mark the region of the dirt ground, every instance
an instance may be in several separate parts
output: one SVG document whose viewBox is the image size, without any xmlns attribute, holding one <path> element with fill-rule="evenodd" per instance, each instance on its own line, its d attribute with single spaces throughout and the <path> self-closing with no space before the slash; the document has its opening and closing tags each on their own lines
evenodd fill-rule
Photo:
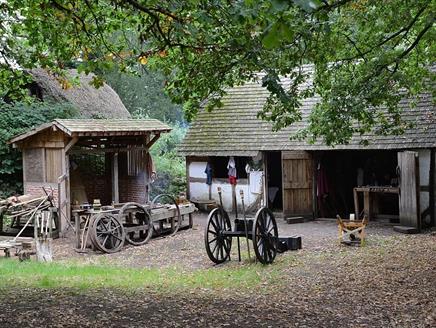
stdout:
<svg viewBox="0 0 436 328">
<path fill-rule="evenodd" d="M 68 238 L 55 239 L 54 248 L 54 258 L 61 261 L 73 258 L 86 263 L 97 263 L 101 261 L 115 265 L 126 267 L 182 267 L 188 270 L 214 267 L 214 265 L 208 258 L 204 246 L 204 230 L 207 220 L 207 214 L 198 213 L 194 215 L 194 225 L 192 229 L 178 231 L 177 236 L 152 239 L 148 244 L 134 247 L 126 244 L 122 251 L 115 254 L 104 254 L 92 252 L 82 254 L 74 251 L 74 239 L 71 233 Z M 295 224 L 288 224 L 282 219 L 277 219 L 280 236 L 290 236 L 297 235 L 302 236 L 303 252 L 315 252 L 337 247 L 338 228 L 335 220 L 327 219 Z M 392 225 L 385 225 L 373 221 L 368 227 L 368 234 L 374 240 L 398 234 L 392 230 Z M 232 247 L 232 258 L 237 259 L 237 247 Z M 246 251 L 245 239 L 241 239 L 241 249 Z M 229 265 L 236 265 L 235 260 Z"/>
<path fill-rule="evenodd" d="M 368 244 L 362 248 L 337 245 L 337 224 L 331 220 L 322 220 L 299 224 L 287 225 L 279 218 L 279 235 L 289 235 L 300 234 L 303 238 L 303 249 L 296 252 L 288 252 L 278 256 L 276 265 L 280 279 L 272 285 L 266 283 L 249 290 L 224 289 L 218 290 L 198 289 L 176 293 L 159 293 L 147 290 L 128 291 L 102 288 L 88 291 L 64 289 L 0 289 L 0 327 L 231 327 L 436 327 L 436 236 L 430 233 L 415 235 L 404 235 L 393 232 L 392 227 L 371 222 L 368 228 Z M 196 215 L 194 229 L 182 231 L 174 237 L 153 240 L 145 246 L 124 248 L 120 253 L 110 255 L 94 254 L 79 254 L 72 251 L 72 239 L 60 239 L 55 242 L 55 261 L 65 261 L 73 258 L 84 263 L 102 263 L 133 267 L 178 267 L 192 271 L 213 267 L 205 252 L 203 244 L 203 229 L 206 219 L 206 215 Z M 249 265 L 234 260 L 224 265 L 230 266 Z M 285 261 L 291 257 L 296 260 Z"/>
</svg>

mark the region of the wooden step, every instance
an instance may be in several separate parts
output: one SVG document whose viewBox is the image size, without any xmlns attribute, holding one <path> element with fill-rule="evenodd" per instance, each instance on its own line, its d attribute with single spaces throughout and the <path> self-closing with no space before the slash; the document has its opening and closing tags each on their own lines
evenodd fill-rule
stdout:
<svg viewBox="0 0 436 328">
<path fill-rule="evenodd" d="M 289 224 L 302 223 L 304 223 L 304 217 L 288 217 L 286 219 L 285 217 L 285 221 Z"/>
<path fill-rule="evenodd" d="M 393 229 L 394 231 L 405 234 L 415 234 L 419 233 L 419 229 L 415 228 L 416 227 L 404 226 L 394 226 Z"/>
</svg>

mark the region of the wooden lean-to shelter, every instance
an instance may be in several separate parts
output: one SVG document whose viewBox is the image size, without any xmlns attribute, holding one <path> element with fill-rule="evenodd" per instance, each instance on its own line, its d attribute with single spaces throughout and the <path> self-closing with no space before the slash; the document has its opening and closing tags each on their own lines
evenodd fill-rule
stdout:
<svg viewBox="0 0 436 328">
<path fill-rule="evenodd" d="M 277 132 L 273 132 L 271 123 L 258 119 L 257 113 L 262 109 L 269 94 L 261 84 L 259 75 L 259 80 L 229 89 L 223 99 L 223 107 L 211 111 L 201 110 L 178 150 L 186 157 L 188 181 L 188 195 L 191 200 L 212 198 L 218 201 L 217 186 L 224 190 L 224 204 L 228 210 L 232 210 L 231 189 L 228 178 L 227 166 L 230 156 L 234 157 L 238 174 L 236 189 L 243 189 L 249 204 L 259 202 L 288 218 L 297 217 L 334 217 L 338 214 L 345 218 L 354 212 L 356 216 L 362 216 L 361 208 L 371 219 L 386 219 L 419 229 L 422 225 L 435 226 L 436 162 L 435 158 L 436 144 L 436 110 L 431 94 L 422 94 L 416 106 L 412 108 L 408 99 L 403 99 L 400 103 L 403 121 L 413 124 L 400 136 L 391 136 L 372 133 L 361 136 L 355 135 L 348 144 L 330 147 L 318 142 L 313 144 L 289 138 L 306 125 L 309 114 L 319 100 L 317 96 L 304 100 L 301 107 L 303 120 Z M 209 186 L 205 171 L 208 166 L 213 171 Z M 291 82 L 285 78 L 281 80 L 285 86 Z M 356 214 L 355 201 L 360 205 Z M 246 163 L 251 167 L 245 171 Z"/>
<path fill-rule="evenodd" d="M 60 219 L 58 230 L 64 231 L 71 216 L 71 205 L 86 203 L 91 203 L 98 198 L 103 206 L 113 203 L 132 201 L 144 203 L 148 200 L 149 183 L 153 168 L 151 157 L 148 152 L 151 146 L 157 141 L 161 134 L 172 130 L 169 126 L 155 119 L 62 119 L 41 125 L 32 130 L 13 138 L 10 142 L 14 147 L 20 149 L 23 154 L 23 171 L 24 193 L 31 195 L 40 195 L 44 192 L 41 187 L 53 189 Z"/>
</svg>

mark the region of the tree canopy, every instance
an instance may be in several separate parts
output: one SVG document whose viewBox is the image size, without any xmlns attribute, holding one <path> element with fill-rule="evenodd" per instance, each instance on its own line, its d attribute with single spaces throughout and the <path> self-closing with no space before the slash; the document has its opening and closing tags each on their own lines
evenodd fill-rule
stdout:
<svg viewBox="0 0 436 328">
<path fill-rule="evenodd" d="M 149 118 L 153 118 L 173 124 L 178 123 L 185 123 L 181 105 L 173 104 L 169 98 L 164 92 L 164 86 L 165 80 L 163 76 L 157 72 L 152 71 L 148 72 L 143 72 L 140 76 L 131 74 L 126 74 L 119 71 L 117 66 L 111 70 L 104 71 L 102 77 L 117 93 L 126 107 L 133 117 Z"/>
<path fill-rule="evenodd" d="M 436 2 L 426 0 L 267 0 L 170 0 L 165 2 L 154 0 L 10 0 L 0 2 L 0 26 L 3 36 L 0 40 L 1 70 L 0 74 L 1 96 L 16 100 L 24 95 L 21 86 L 26 80 L 21 68 L 40 66 L 49 68 L 62 77 L 62 69 L 72 61 L 79 62 L 79 70 L 96 72 L 118 65 L 122 71 L 130 72 L 140 65 L 144 70 L 159 69 L 166 75 L 166 90 L 174 102 L 183 103 L 187 119 L 192 118 L 207 98 L 206 108 L 220 107 L 220 99 L 226 88 L 255 77 L 257 72 L 265 72 L 262 82 L 271 94 L 259 116 L 274 123 L 274 129 L 282 128 L 301 119 L 300 105 L 302 100 L 317 93 L 322 99 L 312 111 L 308 126 L 300 135 L 311 140 L 320 139 L 330 145 L 347 142 L 353 133 L 363 133 L 375 129 L 378 134 L 400 133 L 404 128 L 397 105 L 403 95 L 415 99 L 421 92 L 433 90 L 434 73 L 431 69 L 435 56 L 435 33 L 434 26 Z M 295 82 L 284 89 L 279 80 L 281 75 L 289 75 Z M 305 64 L 313 65 L 313 73 L 308 74 Z M 94 82 L 97 87 L 102 81 L 97 76 Z"/>
</svg>

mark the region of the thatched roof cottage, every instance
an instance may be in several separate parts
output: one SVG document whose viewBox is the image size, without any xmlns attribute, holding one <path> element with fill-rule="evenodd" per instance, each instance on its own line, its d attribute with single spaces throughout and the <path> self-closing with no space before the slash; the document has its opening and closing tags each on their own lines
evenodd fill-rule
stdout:
<svg viewBox="0 0 436 328">
<path fill-rule="evenodd" d="M 90 84 L 94 76 L 93 74 L 79 74 L 74 68 L 68 71 L 68 77 L 73 79 L 78 77 L 80 84 L 64 89 L 58 79 L 52 74 L 46 70 L 42 69 L 33 69 L 29 71 L 33 78 L 33 82 L 29 88 L 31 94 L 43 101 L 50 100 L 56 102 L 68 102 L 78 109 L 83 118 L 100 118 L 127 119 L 131 116 L 118 95 L 110 86 L 104 83 L 99 89 Z"/>
</svg>

